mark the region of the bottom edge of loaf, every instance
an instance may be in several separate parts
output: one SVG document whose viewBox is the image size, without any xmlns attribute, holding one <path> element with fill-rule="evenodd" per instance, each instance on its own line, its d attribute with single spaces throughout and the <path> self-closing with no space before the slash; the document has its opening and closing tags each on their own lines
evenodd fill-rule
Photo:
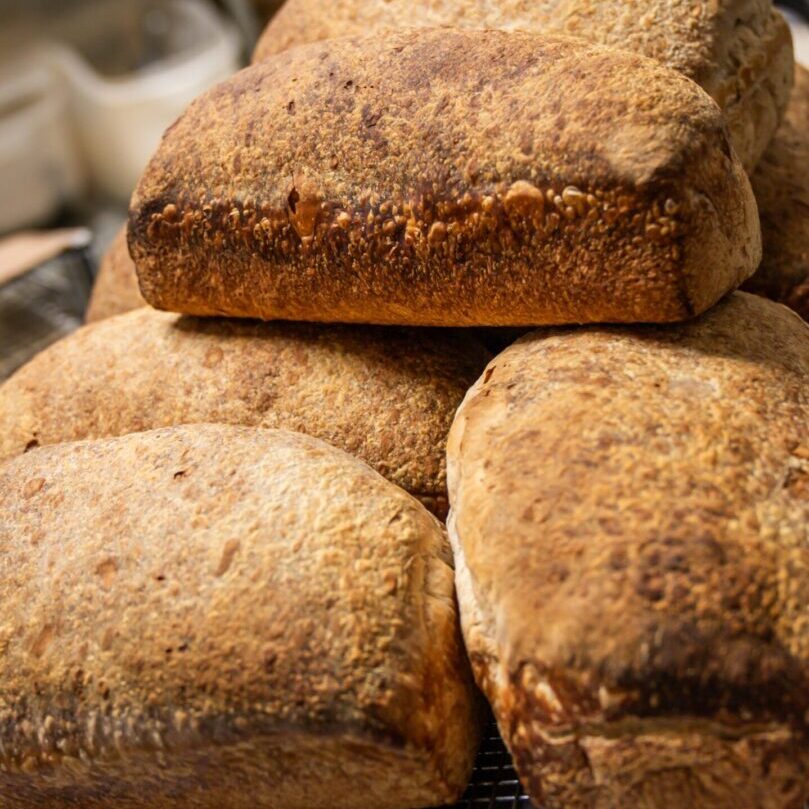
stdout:
<svg viewBox="0 0 809 809">
<path fill-rule="evenodd" d="M 661 809 L 674 806 L 707 809 L 803 809 L 808 799 L 809 746 L 786 725 L 726 727 L 713 723 L 698 722 L 686 717 L 663 722 L 655 718 L 628 721 L 624 730 L 605 725 L 594 732 L 582 731 L 556 738 L 535 723 L 507 720 L 509 727 L 502 728 L 522 782 L 534 800 L 541 801 L 545 809 L 593 809 Z"/>
<path fill-rule="evenodd" d="M 667 809 L 674 807 L 709 809 L 803 809 L 809 801 L 809 741 L 801 731 L 785 723 L 767 723 L 735 719 L 730 723 L 688 715 L 660 717 L 627 717 L 613 721 L 571 721 L 564 727 L 553 725 L 532 710 L 536 693 L 553 694 L 554 688 L 534 672 L 530 690 L 515 683 L 501 661 L 490 606 L 482 602 L 466 560 L 451 509 L 447 530 L 455 553 L 456 583 L 464 635 L 477 682 L 491 703 L 502 736 L 513 758 L 518 777 L 531 800 L 544 809 Z"/>
<path fill-rule="evenodd" d="M 220 745 L 210 744 L 187 750 L 138 751 L 99 761 L 64 757 L 57 766 L 28 772 L 12 772 L 0 767 L 0 793 L 3 809 L 33 809 L 46 806 L 50 809 L 122 809 L 312 809 L 403 809 L 444 804 L 458 797 L 442 782 L 428 750 L 380 745 L 377 740 L 344 734 L 286 731 Z"/>
</svg>

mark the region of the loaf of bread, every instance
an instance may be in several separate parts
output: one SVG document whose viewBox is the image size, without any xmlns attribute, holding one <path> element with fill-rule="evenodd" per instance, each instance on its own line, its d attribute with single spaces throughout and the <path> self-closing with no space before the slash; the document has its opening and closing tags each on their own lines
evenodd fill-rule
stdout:
<svg viewBox="0 0 809 809">
<path fill-rule="evenodd" d="M 0 465 L 1 567 L 0 584 L 0 791 L 5 809 L 357 809 L 401 809 L 438 805 L 456 799 L 466 785 L 478 737 L 475 693 L 458 629 L 449 548 L 440 524 L 416 501 L 356 459 L 316 439 L 291 432 L 216 425 L 194 425 L 42 448 Z"/>
<path fill-rule="evenodd" d="M 748 170 L 753 167 L 773 135 L 788 99 L 793 63 L 792 44 L 788 26 L 769 0 L 723 0 L 691 3 L 668 0 L 644 0 L 630 3 L 623 0 L 497 0 L 329 0 L 289 0 L 265 30 L 256 48 L 253 61 L 260 61 L 294 45 L 346 35 L 356 36 L 396 28 L 445 26 L 468 28 L 522 29 L 538 33 L 574 35 L 590 41 L 653 57 L 699 83 L 724 109 L 735 148 Z"/>
<path fill-rule="evenodd" d="M 302 46 L 247 69 L 200 97 L 168 131 L 139 183 L 130 208 L 129 244 L 145 299 L 157 308 L 199 315 L 221 314 L 277 319 L 436 325 L 520 325 L 604 321 L 672 321 L 699 313 L 751 274 L 761 258 L 758 214 L 747 177 L 729 145 L 720 110 L 696 84 L 649 59 L 567 38 L 495 31 L 416 30 Z"/>
<path fill-rule="evenodd" d="M 321 438 L 366 461 L 380 473 L 412 494 L 443 519 L 447 511 L 445 443 L 456 408 L 491 356 L 474 338 L 457 332 L 353 327 L 185 318 L 146 308 L 82 328 L 41 353 L 0 386 L 0 460 L 37 445 L 108 436 L 185 423 L 220 423 L 296 430 Z"/>
<path fill-rule="evenodd" d="M 778 300 L 791 307 L 809 322 L 809 70 L 796 65 L 795 82 L 786 117 L 753 176 L 752 183 L 760 211 L 763 246 L 763 258 L 760 268 L 745 285 L 745 289 Z"/>
<path fill-rule="evenodd" d="M 450 535 L 453 541 L 462 627 L 477 679 L 488 697 L 530 797 L 547 809 L 803 809 L 809 790 L 809 327 L 788 308 L 755 296 L 737 292 L 702 317 L 676 327 L 601 328 L 531 332 L 492 361 L 459 410 L 449 438 Z"/>
<path fill-rule="evenodd" d="M 136 309 L 147 305 L 140 294 L 134 263 L 129 255 L 126 239 L 126 229 L 124 225 L 120 230 L 102 258 L 85 316 L 85 322 L 92 322 Z"/>
</svg>

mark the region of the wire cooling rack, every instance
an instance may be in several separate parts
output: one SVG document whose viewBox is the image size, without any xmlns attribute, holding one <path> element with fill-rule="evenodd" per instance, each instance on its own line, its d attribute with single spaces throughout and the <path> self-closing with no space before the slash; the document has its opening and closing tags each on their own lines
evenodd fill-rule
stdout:
<svg viewBox="0 0 809 809">
<path fill-rule="evenodd" d="M 81 324 L 84 310 L 93 278 L 92 260 L 86 249 L 70 251 L 0 286 L 0 381 L 49 344 L 71 332 Z"/>
<path fill-rule="evenodd" d="M 512 765 L 511 757 L 499 735 L 496 723 L 492 720 L 487 726 L 481 748 L 477 756 L 470 784 L 462 799 L 452 807 L 445 809 L 533 809 L 533 805 L 525 795 L 520 785 Z"/>
</svg>

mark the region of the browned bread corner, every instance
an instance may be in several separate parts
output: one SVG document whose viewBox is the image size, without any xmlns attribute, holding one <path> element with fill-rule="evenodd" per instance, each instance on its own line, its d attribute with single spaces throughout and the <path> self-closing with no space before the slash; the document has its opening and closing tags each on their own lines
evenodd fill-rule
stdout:
<svg viewBox="0 0 809 809">
<path fill-rule="evenodd" d="M 791 307 L 809 322 L 809 70 L 797 64 L 794 87 L 785 119 L 752 177 L 752 184 L 760 211 L 763 245 L 762 265 L 745 285 L 745 289 L 777 300 Z"/>
<path fill-rule="evenodd" d="M 467 783 L 478 737 L 476 697 L 458 630 L 450 552 L 441 525 L 414 499 L 347 454 L 302 433 L 195 424 L 101 440 L 44 447 L 0 465 L 0 628 L 4 660 L 0 675 L 0 792 L 4 809 L 368 809 L 407 809 L 444 804 L 457 798 Z"/>
<path fill-rule="evenodd" d="M 752 170 L 773 135 L 787 103 L 792 77 L 793 52 L 789 28 L 770 0 L 718 0 L 714 2 L 673 2 L 669 0 L 642 0 L 630 3 L 618 0 L 426 0 L 288 0 L 260 38 L 253 61 L 261 61 L 294 45 L 342 36 L 364 35 L 388 29 L 446 26 L 475 29 L 519 29 L 548 34 L 563 34 L 653 57 L 699 83 L 724 109 L 734 146 L 747 170 Z"/>
<path fill-rule="evenodd" d="M 126 227 L 122 226 L 101 261 L 85 316 L 85 322 L 92 322 L 136 309 L 147 305 L 140 293 L 134 263 L 129 255 L 126 238 Z"/>
<path fill-rule="evenodd" d="M 534 801 L 548 809 L 668 809 L 804 809 L 809 790 L 809 326 L 785 306 L 737 292 L 699 318 L 680 326 L 537 331 L 523 338 L 492 361 L 459 410 L 449 438 L 450 528 L 464 635 L 476 675 L 492 705 L 523 782 Z"/>
<path fill-rule="evenodd" d="M 453 416 L 464 395 L 492 356 L 472 336 L 454 331 L 352 327 L 185 318 L 145 308 L 83 328 L 47 348 L 0 386 L 0 459 L 21 453 L 31 446 L 116 435 L 185 423 L 219 423 L 297 430 L 325 440 L 362 459 L 387 478 L 411 493 L 443 519 L 447 510 L 445 444 Z"/>
<path fill-rule="evenodd" d="M 494 31 L 420 30 L 302 46 L 247 69 L 200 97 L 167 132 L 130 203 L 129 243 L 146 300 L 155 307 L 200 315 L 221 314 L 279 319 L 437 325 L 519 325 L 601 321 L 672 321 L 698 314 L 750 275 L 761 259 L 758 215 L 746 175 L 730 148 L 720 110 L 696 84 L 651 60 L 566 38 Z"/>
</svg>

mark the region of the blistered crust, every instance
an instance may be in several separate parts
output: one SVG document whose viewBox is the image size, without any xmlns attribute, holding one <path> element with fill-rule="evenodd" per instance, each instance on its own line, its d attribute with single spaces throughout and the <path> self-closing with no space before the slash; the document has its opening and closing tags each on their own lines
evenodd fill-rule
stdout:
<svg viewBox="0 0 809 809">
<path fill-rule="evenodd" d="M 442 519 L 447 512 L 445 443 L 456 408 L 491 356 L 473 337 L 456 332 L 350 327 L 183 318 L 146 308 L 78 331 L 45 350 L 0 386 L 0 459 L 24 452 L 27 448 L 66 441 L 110 436 L 185 423 L 219 423 L 295 430 L 321 438 L 362 459 L 388 479 L 409 491 Z"/>
<path fill-rule="evenodd" d="M 489 698 L 523 780 L 535 800 L 550 807 L 699 806 L 714 807 L 802 807 L 809 794 L 809 444 L 809 328 L 786 307 L 737 292 L 702 317 L 677 327 L 605 328 L 531 333 L 494 359 L 460 408 L 449 438 L 450 535 L 455 547 L 457 585 L 464 635 L 477 680 Z"/>
<path fill-rule="evenodd" d="M 269 318 L 437 325 L 516 325 L 589 321 L 671 321 L 699 313 L 751 273 L 761 257 L 758 218 L 750 186 L 729 146 L 719 110 L 695 84 L 647 59 L 566 39 L 520 33 L 424 30 L 303 46 L 244 71 L 197 100 L 167 134 L 141 180 L 131 204 L 129 240 L 144 296 L 155 307 L 200 315 L 223 314 Z"/>
<path fill-rule="evenodd" d="M 0 687 L 0 785 L 6 806 L 169 807 L 365 807 L 370 795 L 390 809 L 450 802 L 465 788 L 478 736 L 475 699 L 458 631 L 448 549 L 440 524 L 416 501 L 357 460 L 316 439 L 295 433 L 195 424 L 103 440 L 43 447 L 1 465 L 0 641 L 4 659 Z M 368 791 L 347 790 L 349 780 Z"/>
<path fill-rule="evenodd" d="M 93 322 L 146 306 L 146 303 L 140 293 L 134 264 L 129 255 L 126 238 L 126 227 L 122 226 L 102 258 L 85 315 L 85 322 Z"/>
<path fill-rule="evenodd" d="M 748 171 L 753 168 L 774 133 L 787 102 L 791 81 L 793 57 L 789 27 L 769 0 L 721 0 L 713 3 L 660 0 L 639 4 L 591 0 L 453 0 L 335 0 L 325 5 L 317 0 L 289 0 L 266 28 L 255 50 L 254 61 L 261 61 L 294 45 L 342 36 L 356 36 L 389 29 L 442 26 L 457 28 L 523 30 L 547 34 L 565 34 L 652 57 L 696 81 L 720 104 L 727 118 L 734 146 Z"/>
<path fill-rule="evenodd" d="M 752 177 L 752 184 L 760 212 L 763 244 L 763 256 L 761 266 L 745 285 L 746 290 L 783 302 L 809 321 L 809 70 L 796 64 L 795 83 L 785 119 Z"/>
</svg>

